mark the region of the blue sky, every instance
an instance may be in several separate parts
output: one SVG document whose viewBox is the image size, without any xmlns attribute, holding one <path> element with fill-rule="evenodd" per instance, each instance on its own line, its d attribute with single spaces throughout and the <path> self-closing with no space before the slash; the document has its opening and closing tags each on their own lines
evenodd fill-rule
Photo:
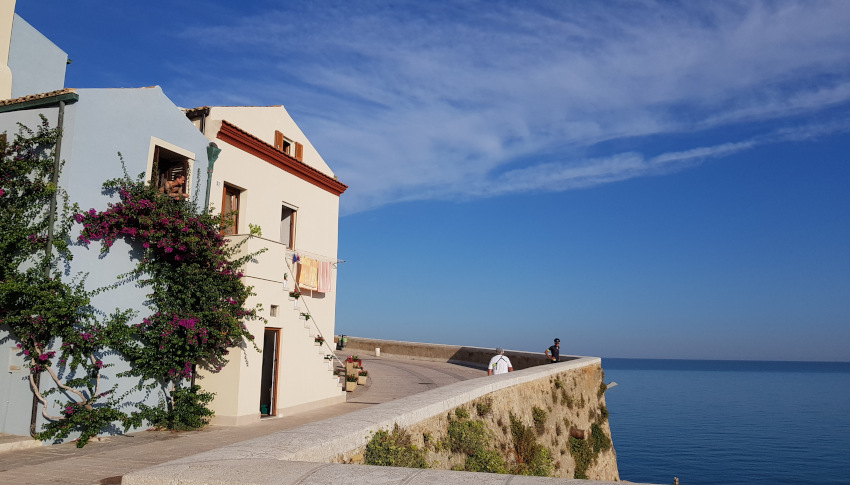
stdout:
<svg viewBox="0 0 850 485">
<path fill-rule="evenodd" d="M 565 353 L 611 357 L 850 361 L 850 2 L 649 2 L 296 2 L 154 1 L 144 2 L 18 1 L 17 12 L 69 54 L 67 87 L 134 87 L 159 85 L 178 106 L 284 104 L 349 190 L 341 198 L 340 255 L 337 331 L 361 336 L 542 351 L 557 335 Z"/>
</svg>

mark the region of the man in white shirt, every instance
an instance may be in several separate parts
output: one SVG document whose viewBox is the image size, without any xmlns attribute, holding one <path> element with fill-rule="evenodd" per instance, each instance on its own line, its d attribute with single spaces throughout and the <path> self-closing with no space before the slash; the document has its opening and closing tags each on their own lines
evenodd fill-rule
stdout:
<svg viewBox="0 0 850 485">
<path fill-rule="evenodd" d="M 488 376 L 503 374 L 509 372 L 513 372 L 513 368 L 510 359 L 504 355 L 504 351 L 501 347 L 496 349 L 497 354 L 490 361 L 488 367 Z"/>
</svg>

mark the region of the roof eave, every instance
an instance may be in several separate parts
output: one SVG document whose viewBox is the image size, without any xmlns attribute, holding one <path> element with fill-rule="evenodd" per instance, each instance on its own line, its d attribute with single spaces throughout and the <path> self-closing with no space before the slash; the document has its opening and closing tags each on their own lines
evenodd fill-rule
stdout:
<svg viewBox="0 0 850 485">
<path fill-rule="evenodd" d="M 74 92 L 63 92 L 63 93 L 50 96 L 40 97 L 32 99 L 26 99 L 22 101 L 4 105 L 0 105 L 0 113 L 29 109 L 45 107 L 55 105 L 62 101 L 66 102 L 77 102 L 80 96 Z"/>
<path fill-rule="evenodd" d="M 216 137 L 281 169 L 339 197 L 348 187 L 348 186 L 310 166 L 282 152 L 271 145 L 232 124 L 222 119 L 222 125 Z"/>
</svg>

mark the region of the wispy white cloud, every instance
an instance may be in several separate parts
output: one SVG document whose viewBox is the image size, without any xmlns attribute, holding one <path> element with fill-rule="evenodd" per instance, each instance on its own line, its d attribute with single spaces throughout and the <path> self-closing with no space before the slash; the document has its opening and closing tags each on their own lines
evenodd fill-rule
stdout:
<svg viewBox="0 0 850 485">
<path fill-rule="evenodd" d="M 254 104 L 286 104 L 341 179 L 351 187 L 342 200 L 344 211 L 353 212 L 403 200 L 453 199 L 535 191 L 567 190 L 685 168 L 708 158 L 725 156 L 802 134 L 845 129 L 827 110 L 850 103 L 850 3 L 805 1 L 745 2 L 656 3 L 514 2 L 306 4 L 252 16 L 236 16 L 217 26 L 186 30 L 184 36 L 205 41 L 208 48 L 222 53 L 209 77 L 196 73 L 197 85 L 216 86 L 200 104 L 251 98 Z M 671 134 L 677 135 L 677 150 L 659 154 L 652 141 Z M 806 125 L 805 116 L 819 114 L 818 127 Z"/>
</svg>

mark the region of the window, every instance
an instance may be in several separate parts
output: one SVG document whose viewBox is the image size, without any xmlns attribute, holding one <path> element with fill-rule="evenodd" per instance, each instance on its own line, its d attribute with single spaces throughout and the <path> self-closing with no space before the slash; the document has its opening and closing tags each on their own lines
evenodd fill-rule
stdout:
<svg viewBox="0 0 850 485">
<path fill-rule="evenodd" d="M 232 235 L 238 233 L 239 225 L 239 216 L 238 212 L 239 208 L 240 195 L 241 191 L 235 187 L 225 184 L 224 186 L 222 206 L 222 213 L 223 223 L 227 225 L 222 229 L 222 235 Z"/>
<path fill-rule="evenodd" d="M 278 316 L 278 312 L 279 306 L 277 305 L 271 305 L 270 308 L 270 316 L 272 317 L 276 317 Z"/>
<path fill-rule="evenodd" d="M 155 145 L 154 149 L 150 183 L 161 192 L 169 194 L 176 198 L 187 198 L 190 173 L 190 159 L 186 156 L 159 145 Z"/>
<path fill-rule="evenodd" d="M 275 142 L 274 144 L 275 148 L 299 161 L 303 161 L 303 146 L 301 143 L 295 142 L 288 138 L 280 131 L 275 131 Z"/>
<path fill-rule="evenodd" d="M 290 206 L 282 205 L 281 209 L 280 232 L 280 242 L 290 249 L 294 248 L 295 236 L 295 230 L 296 210 Z"/>
</svg>

